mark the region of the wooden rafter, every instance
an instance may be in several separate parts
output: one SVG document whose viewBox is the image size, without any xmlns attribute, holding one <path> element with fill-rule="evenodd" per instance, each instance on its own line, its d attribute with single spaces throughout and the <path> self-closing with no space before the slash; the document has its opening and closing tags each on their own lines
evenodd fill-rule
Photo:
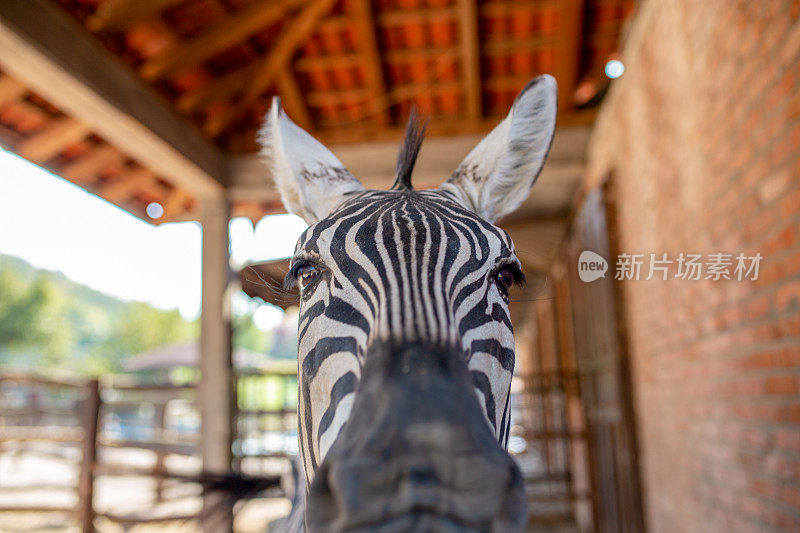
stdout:
<svg viewBox="0 0 800 533">
<path fill-rule="evenodd" d="M 121 164 L 125 159 L 122 153 L 114 147 L 110 145 L 103 145 L 94 149 L 87 154 L 63 166 L 59 171 L 61 175 L 74 182 L 80 184 L 85 184 L 94 181 L 98 175 L 105 169 L 113 165 Z"/>
<path fill-rule="evenodd" d="M 0 5 L 0 67 L 68 115 L 85 124 L 94 132 L 121 149 L 137 162 L 187 190 L 204 195 L 217 195 L 221 193 L 227 167 L 222 153 L 192 128 L 151 88 L 147 86 L 89 35 L 77 22 L 49 0 L 3 0 Z"/>
<path fill-rule="evenodd" d="M 399 49 L 387 51 L 384 58 L 387 63 L 406 63 L 413 62 L 442 61 L 447 59 L 451 59 L 455 60 L 459 58 L 461 53 L 461 48 L 457 46 L 441 48 L 407 49 Z"/>
<path fill-rule="evenodd" d="M 552 37 L 535 36 L 527 39 L 517 39 L 511 40 L 502 36 L 485 40 L 482 49 L 483 53 L 489 55 L 506 55 L 518 51 L 533 51 L 551 47 L 559 43 L 560 39 Z"/>
<path fill-rule="evenodd" d="M 461 56 L 461 47 L 453 46 L 453 47 L 410 49 L 404 48 L 384 51 L 381 55 L 382 61 L 388 64 L 399 63 L 442 61 L 449 59 L 458 60 Z M 328 54 L 320 56 L 310 56 L 298 58 L 294 63 L 294 67 L 297 71 L 304 72 L 319 70 L 327 70 L 358 67 L 364 64 L 363 54 L 355 52 L 346 52 L 338 54 Z"/>
<path fill-rule="evenodd" d="M 27 139 L 14 149 L 17 154 L 33 162 L 40 163 L 45 162 L 53 157 L 66 147 L 83 139 L 91 132 L 87 125 L 68 117 L 64 117 L 50 122 L 37 134 Z"/>
<path fill-rule="evenodd" d="M 206 103 L 225 100 L 242 89 L 243 84 L 254 77 L 258 70 L 259 64 L 256 61 L 242 68 L 233 71 L 219 78 L 208 84 L 189 91 L 179 96 L 175 103 L 178 110 L 185 113 L 189 113 L 196 110 Z"/>
<path fill-rule="evenodd" d="M 141 168 L 127 173 L 117 178 L 98 189 L 97 194 L 112 203 L 118 204 L 128 199 L 130 195 L 151 185 L 155 180 L 155 176 L 147 169 Z"/>
<path fill-rule="evenodd" d="M 2 76 L 0 79 L 0 107 L 1 107 L 8 103 L 16 101 L 24 95 L 27 91 L 26 87 L 22 83 L 15 79 L 8 76 Z"/>
<path fill-rule="evenodd" d="M 478 119 L 482 116 L 482 96 L 480 66 L 480 49 L 478 27 L 478 13 L 476 0 L 459 0 L 459 25 L 461 41 L 461 57 L 463 69 L 463 79 L 466 104 L 466 113 L 469 118 Z"/>
<path fill-rule="evenodd" d="M 260 0 L 221 20 L 211 27 L 197 36 L 185 42 L 182 42 L 145 62 L 140 68 L 140 72 L 144 78 L 150 81 L 158 80 L 179 70 L 198 65 L 209 58 L 246 39 L 258 31 L 278 21 L 291 9 L 306 0 Z"/>
<path fill-rule="evenodd" d="M 361 36 L 364 65 L 368 84 L 373 93 L 373 106 L 378 122 L 384 124 L 389 122 L 391 118 L 388 101 L 386 97 L 386 88 L 379 45 L 377 40 L 376 29 L 371 3 L 367 0 L 355 0 L 354 5 L 358 30 Z"/>
<path fill-rule="evenodd" d="M 299 125 L 305 129 L 310 129 L 313 124 L 312 118 L 293 72 L 289 71 L 288 67 L 279 71 L 276 77 L 276 86 L 281 97 L 283 106 L 291 118 Z"/>
<path fill-rule="evenodd" d="M 364 64 L 363 54 L 356 52 L 345 52 L 337 54 L 328 54 L 320 56 L 308 56 L 298 58 L 294 63 L 294 68 L 299 72 L 304 72 L 322 70 L 329 70 L 333 68 L 357 68 Z"/>
<path fill-rule="evenodd" d="M 167 197 L 162 206 L 164 210 L 163 221 L 173 220 L 184 212 L 186 203 L 190 199 L 186 192 L 180 189 L 174 189 L 168 193 Z"/>
<path fill-rule="evenodd" d="M 94 32 L 104 31 L 119 31 L 146 17 L 155 15 L 180 3 L 185 0 L 115 0 L 102 3 L 94 14 L 87 19 L 87 27 Z"/>
<path fill-rule="evenodd" d="M 420 82 L 405 84 L 397 87 L 385 96 L 389 105 L 412 99 L 416 96 L 424 93 L 433 94 L 458 92 L 463 86 L 460 81 L 438 82 L 424 81 Z M 353 89 L 308 93 L 306 97 L 309 103 L 313 106 L 337 105 L 344 103 L 359 104 L 373 97 L 371 89 L 357 88 Z"/>
<path fill-rule="evenodd" d="M 482 16 L 492 17 L 511 16 L 517 15 L 522 11 L 539 11 L 546 8 L 558 8 L 562 6 L 564 0 L 515 0 L 512 2 L 497 2 L 483 3 L 479 9 Z"/>
<path fill-rule="evenodd" d="M 446 7 L 406 9 L 381 13 L 377 17 L 378 23 L 383 26 L 388 26 L 412 24 L 417 24 L 445 18 L 455 20 L 459 15 L 459 6 L 446 6 Z"/>
<path fill-rule="evenodd" d="M 288 62 L 292 56 L 301 45 L 306 42 L 316 28 L 318 23 L 332 8 L 337 0 L 312 0 L 282 32 L 275 45 L 265 58 L 258 63 L 258 70 L 256 76 L 249 81 L 246 91 L 238 101 L 222 114 L 218 115 L 205 124 L 204 130 L 208 135 L 215 137 L 223 131 L 231 121 L 237 118 L 249 107 L 275 82 L 275 78 L 279 72 Z"/>
<path fill-rule="evenodd" d="M 574 100 L 573 96 L 577 87 L 581 59 L 583 18 L 584 14 L 584 0 L 563 0 L 561 5 L 562 15 L 562 27 L 559 35 L 558 52 L 560 56 L 557 63 L 559 70 L 556 74 L 559 85 L 559 108 L 565 110 L 574 109 Z"/>
</svg>

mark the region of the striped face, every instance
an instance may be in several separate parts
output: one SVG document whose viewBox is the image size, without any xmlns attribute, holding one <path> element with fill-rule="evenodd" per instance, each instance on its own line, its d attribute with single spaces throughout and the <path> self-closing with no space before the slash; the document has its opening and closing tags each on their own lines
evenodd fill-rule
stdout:
<svg viewBox="0 0 800 533">
<path fill-rule="evenodd" d="M 508 234 L 476 216 L 444 191 L 392 191 L 372 191 L 355 194 L 327 218 L 311 226 L 299 240 L 289 275 L 301 285 L 301 307 L 299 344 L 301 449 L 309 478 L 325 456 L 350 413 L 369 346 L 375 341 L 422 342 L 458 347 L 469 368 L 483 414 L 499 441 L 505 446 L 509 429 L 508 396 L 514 361 L 514 341 L 508 310 L 508 289 L 523 277 Z"/>
<path fill-rule="evenodd" d="M 299 334 L 300 446 L 309 487 L 306 518 L 308 531 L 368 530 L 373 531 L 521 531 L 525 524 L 523 483 L 518 468 L 505 451 L 509 429 L 509 392 L 514 363 L 514 341 L 508 307 L 510 286 L 524 279 L 509 236 L 491 222 L 512 211 L 525 199 L 545 160 L 555 125 L 555 82 L 547 75 L 531 81 L 518 97 L 507 118 L 481 142 L 438 190 L 414 191 L 410 177 L 424 131 L 412 117 L 398 162 L 396 180 L 390 191 L 367 191 L 326 148 L 289 120 L 275 102 L 261 132 L 262 151 L 287 208 L 311 224 L 297 244 L 287 283 L 297 283 L 301 292 Z"/>
</svg>

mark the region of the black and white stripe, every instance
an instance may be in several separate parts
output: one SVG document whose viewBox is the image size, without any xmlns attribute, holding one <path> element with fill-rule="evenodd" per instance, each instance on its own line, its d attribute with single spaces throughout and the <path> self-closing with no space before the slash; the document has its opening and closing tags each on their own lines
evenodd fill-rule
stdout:
<svg viewBox="0 0 800 533">
<path fill-rule="evenodd" d="M 423 341 L 461 345 L 488 420 L 505 446 L 508 436 L 508 394 L 514 362 L 513 334 L 505 296 L 492 275 L 505 265 L 518 265 L 509 236 L 502 230 L 482 220 L 441 191 L 370 191 L 356 194 L 324 220 L 309 228 L 299 240 L 292 267 L 308 262 L 323 270 L 312 289 L 303 291 L 300 319 L 300 417 L 303 460 L 309 479 L 346 420 L 369 344 L 375 340 Z"/>
</svg>

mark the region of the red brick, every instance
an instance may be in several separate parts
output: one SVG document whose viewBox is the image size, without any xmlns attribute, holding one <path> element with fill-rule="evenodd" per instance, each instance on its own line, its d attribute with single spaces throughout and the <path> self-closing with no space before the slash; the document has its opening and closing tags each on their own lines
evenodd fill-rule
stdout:
<svg viewBox="0 0 800 533">
<path fill-rule="evenodd" d="M 628 283 L 622 288 L 633 378 L 648 526 L 655 531 L 800 531 L 800 96 L 800 25 L 786 16 L 800 17 L 800 1 L 737 2 L 677 0 L 648 4 L 654 12 L 640 33 L 651 38 L 630 41 L 624 56 L 637 58 L 612 100 L 616 107 L 598 121 L 595 139 L 615 139 L 590 155 L 589 174 L 604 175 L 603 162 L 614 161 L 619 249 L 709 253 L 718 251 L 762 253 L 759 280 L 747 282 L 670 282 Z M 688 56 L 693 71 L 683 72 Z"/>
</svg>

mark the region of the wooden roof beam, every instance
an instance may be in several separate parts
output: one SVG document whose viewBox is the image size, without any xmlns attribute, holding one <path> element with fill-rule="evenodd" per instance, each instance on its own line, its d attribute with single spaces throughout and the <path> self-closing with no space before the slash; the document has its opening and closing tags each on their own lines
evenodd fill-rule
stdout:
<svg viewBox="0 0 800 533">
<path fill-rule="evenodd" d="M 149 169 L 188 191 L 205 195 L 219 195 L 223 193 L 227 167 L 224 155 L 183 119 L 157 94 L 116 58 L 112 56 L 82 27 L 57 6 L 46 0 L 3 0 L 0 5 L 0 67 L 67 114 L 84 123 L 94 132 Z"/>
<path fill-rule="evenodd" d="M 114 179 L 107 184 L 100 187 L 97 194 L 112 203 L 118 204 L 128 199 L 130 195 L 139 191 L 151 185 L 155 180 L 155 176 L 147 169 L 143 168 L 139 168 Z"/>
<path fill-rule="evenodd" d="M 461 51 L 462 71 L 466 104 L 466 114 L 469 118 L 477 120 L 482 117 L 482 96 L 480 66 L 480 50 L 478 26 L 478 12 L 476 0 L 459 0 L 459 31 L 461 38 Z"/>
<path fill-rule="evenodd" d="M 511 39 L 501 36 L 485 40 L 483 44 L 483 52 L 488 55 L 504 55 L 518 51 L 531 51 L 544 49 L 558 44 L 561 40 L 550 37 L 535 36 L 527 39 Z"/>
<path fill-rule="evenodd" d="M 88 28 L 93 32 L 108 31 L 120 31 L 147 17 L 156 15 L 186 0 L 115 0 L 100 4 L 96 12 L 89 17 L 86 22 Z"/>
<path fill-rule="evenodd" d="M 167 49 L 161 54 L 146 61 L 140 68 L 140 72 L 146 80 L 155 81 L 183 69 L 201 64 L 209 58 L 243 41 L 258 31 L 278 21 L 291 9 L 302 3 L 306 0 L 260 0 L 223 19 L 194 38 Z"/>
<path fill-rule="evenodd" d="M 381 55 L 382 61 L 388 64 L 399 63 L 406 63 L 420 61 L 432 61 L 437 62 L 449 60 L 458 60 L 461 56 L 461 46 L 441 47 L 418 49 L 404 49 L 386 50 Z M 302 72 L 307 72 L 319 70 L 331 70 L 341 68 L 351 68 L 363 65 L 363 55 L 356 52 L 346 52 L 342 53 L 303 57 L 298 58 L 293 65 L 296 70 Z"/>
<path fill-rule="evenodd" d="M 559 8 L 562 4 L 562 0 L 515 0 L 512 2 L 494 2 L 482 4 L 479 8 L 481 15 L 487 17 L 513 16 L 522 11 L 540 11 L 547 8 Z"/>
<path fill-rule="evenodd" d="M 282 103 L 288 114 L 298 125 L 307 130 L 313 128 L 313 121 L 306 103 L 293 72 L 287 67 L 279 71 L 276 78 L 276 83 L 277 89 L 282 99 Z"/>
<path fill-rule="evenodd" d="M 190 199 L 186 192 L 181 189 L 175 189 L 169 192 L 162 206 L 164 211 L 162 219 L 158 223 L 174 220 L 186 211 L 186 202 Z"/>
<path fill-rule="evenodd" d="M 358 31 L 361 35 L 364 60 L 367 82 L 373 93 L 372 105 L 368 111 L 374 113 L 380 124 L 385 124 L 391 122 L 390 105 L 386 95 L 386 87 L 381 59 L 381 53 L 377 38 L 375 22 L 370 1 L 366 0 L 355 0 L 355 7 Z"/>
<path fill-rule="evenodd" d="M 12 102 L 16 101 L 22 97 L 27 92 L 27 88 L 20 81 L 8 76 L 2 76 L 0 79 L 0 107 Z"/>
<path fill-rule="evenodd" d="M 84 139 L 90 132 L 89 128 L 83 123 L 75 120 L 70 117 L 63 117 L 47 123 L 43 129 L 14 148 L 18 155 L 35 163 L 43 163 L 55 156 L 68 146 Z"/>
<path fill-rule="evenodd" d="M 208 84 L 186 92 L 179 96 L 175 103 L 176 107 L 182 112 L 187 113 L 193 112 L 203 105 L 211 102 L 224 100 L 238 91 L 242 89 L 243 82 L 252 79 L 258 71 L 259 63 L 253 62 L 244 67 L 231 72 L 213 80 Z"/>
<path fill-rule="evenodd" d="M 388 26 L 412 24 L 417 24 L 421 22 L 428 22 L 439 19 L 456 19 L 460 14 L 461 6 L 446 6 L 444 7 L 430 7 L 411 9 L 406 9 L 381 13 L 377 17 L 378 23 L 383 26 Z"/>
<path fill-rule="evenodd" d="M 311 0 L 295 19 L 290 22 L 283 30 L 275 45 L 265 58 L 258 63 L 258 70 L 254 78 L 250 80 L 246 90 L 242 97 L 224 113 L 215 117 L 205 124 L 204 131 L 212 137 L 219 135 L 231 122 L 237 118 L 259 98 L 274 82 L 280 70 L 286 66 L 299 47 L 303 45 L 315 30 L 319 22 L 334 6 L 337 0 Z"/>
<path fill-rule="evenodd" d="M 71 181 L 80 184 L 87 184 L 95 180 L 100 173 L 111 166 L 121 164 L 125 161 L 125 157 L 121 152 L 111 145 L 106 144 L 95 148 L 87 154 L 77 159 L 66 164 L 59 169 L 59 173 Z"/>
</svg>

